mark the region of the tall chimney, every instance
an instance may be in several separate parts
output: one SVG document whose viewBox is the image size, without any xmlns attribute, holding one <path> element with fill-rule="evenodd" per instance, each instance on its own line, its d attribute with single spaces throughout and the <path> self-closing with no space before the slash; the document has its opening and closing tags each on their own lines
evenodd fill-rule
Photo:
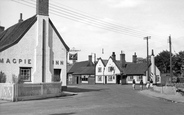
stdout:
<svg viewBox="0 0 184 115">
<path fill-rule="evenodd" d="M 133 63 L 137 63 L 137 58 L 136 51 L 132 57 L 132 61 Z"/>
<path fill-rule="evenodd" d="M 41 15 L 48 16 L 49 14 L 49 0 L 37 0 L 36 9 L 36 13 L 37 15 Z"/>
<path fill-rule="evenodd" d="M 116 61 L 116 57 L 115 52 L 112 52 L 112 57 L 114 61 Z"/>
<path fill-rule="evenodd" d="M 22 15 L 22 13 L 20 13 L 20 19 L 18 20 L 19 24 L 21 22 L 23 22 Z"/>
<path fill-rule="evenodd" d="M 125 68 L 126 61 L 125 60 L 125 54 L 121 51 L 120 57 L 120 61 L 121 67 Z"/>
</svg>

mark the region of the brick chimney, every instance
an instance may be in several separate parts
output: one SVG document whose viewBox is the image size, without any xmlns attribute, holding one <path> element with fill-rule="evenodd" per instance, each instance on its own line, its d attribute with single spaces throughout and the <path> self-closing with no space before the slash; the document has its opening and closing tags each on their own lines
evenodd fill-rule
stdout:
<svg viewBox="0 0 184 115">
<path fill-rule="evenodd" d="M 88 61 L 91 62 L 92 62 L 92 55 L 89 55 L 88 57 Z"/>
<path fill-rule="evenodd" d="M 48 16 L 49 14 L 49 0 L 37 0 L 36 7 L 36 13 L 37 15 L 41 15 Z"/>
<path fill-rule="evenodd" d="M 115 52 L 112 52 L 112 59 L 116 61 L 116 57 Z"/>
<path fill-rule="evenodd" d="M 132 57 L 132 61 L 133 63 L 137 63 L 137 58 L 136 51 Z"/>
<path fill-rule="evenodd" d="M 121 51 L 120 57 L 120 61 L 121 67 L 125 68 L 126 61 L 125 60 L 125 54 Z"/>
<path fill-rule="evenodd" d="M 22 13 L 20 13 L 20 20 L 19 18 L 18 23 L 23 22 L 22 15 Z"/>
</svg>

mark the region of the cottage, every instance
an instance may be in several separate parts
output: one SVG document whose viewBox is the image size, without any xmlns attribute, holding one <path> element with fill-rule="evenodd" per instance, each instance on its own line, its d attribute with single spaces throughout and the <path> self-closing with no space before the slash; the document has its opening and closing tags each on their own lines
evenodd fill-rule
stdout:
<svg viewBox="0 0 184 115">
<path fill-rule="evenodd" d="M 92 57 L 90 54 L 89 57 L 87 61 L 75 62 L 74 64 L 68 72 L 68 84 L 94 84 L 95 79 L 94 74 L 95 76 L 95 66 L 93 62 L 92 61 Z"/>
<path fill-rule="evenodd" d="M 5 74 L 7 78 L 7 82 L 12 82 L 12 78 L 15 77 L 22 76 L 24 83 L 46 83 L 56 81 L 62 82 L 63 87 L 66 87 L 67 65 L 67 56 L 69 49 L 52 22 L 49 17 L 49 12 L 48 8 L 49 4 L 49 0 L 37 0 L 37 6 L 36 14 L 30 18 L 23 21 L 21 13 L 21 18 L 18 23 L 1 32 L 0 33 L 0 70 Z"/>
<path fill-rule="evenodd" d="M 154 57 L 153 52 L 151 58 L 151 62 L 148 67 L 146 62 L 137 62 L 137 57 L 136 52 L 132 57 L 132 62 L 126 62 L 125 59 L 125 54 L 121 53 L 120 56 L 120 60 L 116 60 L 116 56 L 114 51 L 106 63 L 100 58 L 99 59 L 96 65 L 95 82 L 95 83 L 108 84 L 120 84 L 132 83 L 132 80 L 135 79 L 136 83 L 140 83 L 141 78 L 142 79 L 144 84 L 145 83 L 148 81 L 147 74 L 148 69 L 149 69 L 150 73 L 150 77 L 153 81 L 153 83 L 161 83 L 160 73 L 157 67 L 155 66 L 154 61 Z"/>
</svg>

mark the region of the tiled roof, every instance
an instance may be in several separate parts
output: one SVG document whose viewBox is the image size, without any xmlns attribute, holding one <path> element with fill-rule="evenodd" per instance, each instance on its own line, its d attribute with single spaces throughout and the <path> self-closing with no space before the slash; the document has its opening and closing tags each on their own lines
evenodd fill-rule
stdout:
<svg viewBox="0 0 184 115">
<path fill-rule="evenodd" d="M 144 75 L 148 68 L 147 65 L 147 63 L 128 63 L 125 70 L 125 74 L 128 75 Z"/>
<path fill-rule="evenodd" d="M 93 63 L 88 61 L 84 61 L 80 62 L 76 62 L 71 68 L 68 73 L 77 74 L 86 74 L 90 75 L 91 74 L 95 74 L 95 67 Z"/>
<path fill-rule="evenodd" d="M 10 27 L 4 31 L 0 33 L 0 52 L 7 49 L 8 48 L 14 45 L 20 41 L 26 33 L 32 26 L 36 21 L 37 20 L 37 16 L 36 15 L 22 22 L 16 24 Z M 50 19 L 49 18 L 49 22 L 56 33 L 61 41 L 65 47 L 68 52 L 69 50 L 69 48 L 64 41 L 55 27 Z"/>
<path fill-rule="evenodd" d="M 22 22 L 16 24 L 10 27 L 4 31 L 0 34 L 0 52 L 14 45 L 20 41 L 21 39 L 30 28 L 36 21 L 37 20 L 36 15 Z"/>
</svg>

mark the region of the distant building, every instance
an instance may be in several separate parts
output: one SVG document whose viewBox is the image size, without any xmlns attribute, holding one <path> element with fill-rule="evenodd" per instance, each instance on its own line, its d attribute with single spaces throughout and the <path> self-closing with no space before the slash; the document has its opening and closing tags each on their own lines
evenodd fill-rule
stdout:
<svg viewBox="0 0 184 115">
<path fill-rule="evenodd" d="M 92 61 L 92 57 L 90 54 L 87 61 L 75 62 L 73 66 L 72 66 L 68 72 L 68 76 L 67 78 L 68 84 L 94 84 L 95 82 L 95 65 Z"/>
<path fill-rule="evenodd" d="M 21 17 L 18 23 L 10 27 L 4 31 L 0 32 L 0 70 L 6 74 L 7 78 L 7 82 L 12 82 L 12 76 L 17 78 L 22 75 L 24 83 L 37 83 L 52 82 L 57 81 L 62 82 L 63 87 L 66 87 L 67 65 L 67 57 L 69 48 L 66 44 L 61 36 L 50 19 L 48 11 L 49 1 L 47 0 L 37 0 L 37 8 L 36 15 L 28 19 L 23 21 Z"/>
<path fill-rule="evenodd" d="M 132 80 L 135 79 L 136 83 L 139 83 L 142 78 L 144 84 L 145 83 L 148 81 L 147 74 L 148 69 L 149 69 L 152 76 L 150 76 L 153 80 L 154 83 L 160 83 L 160 74 L 158 69 L 154 64 L 154 56 L 152 56 L 152 62 L 153 63 L 149 64 L 149 68 L 148 68 L 147 63 L 139 61 L 137 63 L 137 56 L 135 53 L 132 57 L 132 62 L 126 62 L 125 59 L 125 54 L 121 53 L 120 56 L 120 60 L 116 60 L 116 56 L 114 52 L 113 51 L 112 57 L 111 55 L 107 62 L 102 59 L 100 57 L 96 65 L 95 79 L 95 83 L 106 84 L 120 84 L 132 83 Z M 158 80 L 155 80 L 156 79 Z"/>
</svg>

